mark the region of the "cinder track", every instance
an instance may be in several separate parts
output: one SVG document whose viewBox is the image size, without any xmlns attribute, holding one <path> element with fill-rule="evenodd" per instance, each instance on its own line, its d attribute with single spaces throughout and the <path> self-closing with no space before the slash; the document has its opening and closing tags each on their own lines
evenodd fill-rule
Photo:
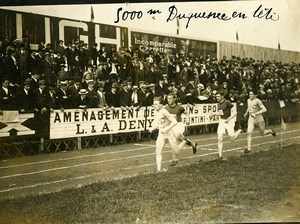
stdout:
<svg viewBox="0 0 300 224">
<path fill-rule="evenodd" d="M 121 179 L 127 177 L 155 172 L 156 167 L 155 160 L 155 141 L 149 141 L 140 143 L 71 151 L 24 157 L 0 161 L 0 200 L 55 192 L 70 188 L 78 187 L 95 182 L 104 181 L 115 179 Z M 163 152 L 163 168 L 167 169 L 175 169 L 178 167 L 195 163 L 200 160 L 205 162 L 215 159 L 217 154 L 217 144 L 216 133 L 211 134 L 204 134 L 196 136 L 188 136 L 198 143 L 198 151 L 196 155 L 192 155 L 192 149 L 186 145 L 180 154 L 178 166 L 174 167 L 170 167 L 171 153 L 168 143 Z M 257 130 L 253 135 L 252 147 L 253 153 L 263 150 L 269 150 L 275 147 L 279 147 L 281 142 L 280 125 L 271 127 L 278 132 L 276 138 L 269 136 L 261 137 Z M 231 142 L 228 137 L 225 137 L 224 152 L 225 157 L 236 156 L 243 154 L 243 151 L 246 146 L 246 134 L 241 134 L 235 142 Z M 286 131 L 282 133 L 282 141 L 284 145 L 296 143 L 300 143 L 300 123 L 289 123 Z"/>
</svg>

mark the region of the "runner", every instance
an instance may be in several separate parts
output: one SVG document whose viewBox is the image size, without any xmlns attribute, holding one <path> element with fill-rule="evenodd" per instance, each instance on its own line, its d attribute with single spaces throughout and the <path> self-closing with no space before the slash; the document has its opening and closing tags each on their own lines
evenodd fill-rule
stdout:
<svg viewBox="0 0 300 224">
<path fill-rule="evenodd" d="M 247 148 L 243 151 L 246 153 L 252 152 L 251 151 L 252 134 L 254 130 L 254 126 L 258 126 L 261 136 L 269 135 L 270 134 L 274 137 L 276 137 L 276 133 L 273 129 L 265 130 L 265 122 L 262 113 L 265 113 L 267 110 L 260 99 L 256 98 L 256 93 L 253 92 L 255 91 L 250 91 L 249 94 L 249 98 L 247 101 L 247 110 L 244 115 L 245 119 L 249 113 L 248 123 L 247 136 Z"/>
<path fill-rule="evenodd" d="M 193 154 L 196 154 L 197 150 L 197 143 L 195 143 L 189 139 L 187 139 L 184 135 L 185 129 L 185 125 L 182 121 L 182 114 L 186 113 L 186 112 L 183 106 L 179 105 L 177 102 L 177 98 L 175 94 L 171 93 L 167 95 L 167 106 L 165 107 L 166 109 L 169 113 L 174 115 L 178 123 L 173 129 L 175 134 L 176 139 L 181 142 L 178 146 L 179 151 L 182 149 L 185 144 L 186 144 L 192 147 L 193 151 Z M 175 165 L 178 163 L 173 163 L 170 165 Z"/>
<path fill-rule="evenodd" d="M 234 141 L 239 135 L 243 130 L 241 129 L 237 130 L 239 131 L 234 132 L 235 121 L 233 119 L 236 115 L 236 113 L 232 114 L 231 110 L 233 106 L 230 101 L 225 99 L 224 96 L 224 92 L 221 91 L 216 94 L 216 98 L 218 103 L 218 110 L 216 113 L 212 113 L 211 116 L 219 116 L 219 123 L 217 131 L 218 139 L 218 159 L 223 160 L 227 160 L 222 156 L 223 146 L 223 138 L 227 131 L 228 134 L 232 141 Z"/>
</svg>

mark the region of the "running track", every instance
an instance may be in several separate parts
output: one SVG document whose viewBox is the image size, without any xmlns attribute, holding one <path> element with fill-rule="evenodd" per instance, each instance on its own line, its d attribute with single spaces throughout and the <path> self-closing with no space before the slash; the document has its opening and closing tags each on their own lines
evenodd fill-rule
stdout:
<svg viewBox="0 0 300 224">
<path fill-rule="evenodd" d="M 74 187 L 79 187 L 90 183 L 115 179 L 120 179 L 131 176 L 152 173 L 156 171 L 155 156 L 155 141 L 148 141 L 139 143 L 89 149 L 78 150 L 33 156 L 30 156 L 0 161 L 0 200 L 11 198 L 17 198 L 29 195 L 35 195 L 58 191 Z M 199 161 L 209 161 L 215 159 L 217 155 L 217 144 L 216 133 L 188 137 L 198 143 L 198 152 L 194 156 L 191 148 L 187 146 L 184 147 L 179 156 L 180 161 L 176 167 L 171 167 L 169 165 L 171 161 L 171 153 L 168 143 L 163 151 L 163 168 L 167 169 L 175 169 L 177 167 L 195 163 Z M 283 145 L 296 143 L 300 143 L 300 123 L 288 123 L 286 131 L 280 134 L 280 125 L 271 127 L 278 132 L 276 138 L 269 136 L 261 137 L 257 131 L 253 134 L 252 147 L 253 152 L 263 150 L 270 150 L 275 147 L 279 147 L 282 138 Z M 246 146 L 246 134 L 242 133 L 235 142 L 231 142 L 227 136 L 225 137 L 224 152 L 224 157 L 237 156 L 243 154 L 243 151 Z"/>
</svg>

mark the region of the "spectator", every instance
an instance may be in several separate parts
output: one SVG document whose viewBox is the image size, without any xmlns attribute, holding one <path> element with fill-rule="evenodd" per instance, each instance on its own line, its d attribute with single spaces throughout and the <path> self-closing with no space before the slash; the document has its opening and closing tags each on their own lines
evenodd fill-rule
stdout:
<svg viewBox="0 0 300 224">
<path fill-rule="evenodd" d="M 25 46 L 20 46 L 20 50 L 17 53 L 17 57 L 19 74 L 18 80 L 17 80 L 19 84 L 21 84 L 25 81 L 24 80 L 28 78 L 29 66 L 29 53 Z"/>
<path fill-rule="evenodd" d="M 63 81 L 67 81 L 70 80 L 69 72 L 65 71 L 66 66 L 64 65 L 66 64 L 60 64 L 60 70 L 57 74 L 57 84 L 58 84 Z"/>
<path fill-rule="evenodd" d="M 132 106 L 132 98 L 131 100 L 132 92 L 133 92 L 131 87 L 126 80 L 122 82 L 124 83 L 123 84 L 120 90 L 120 106 L 124 108 L 129 109 L 130 106 Z"/>
<path fill-rule="evenodd" d="M 153 96 L 152 96 L 150 91 L 149 91 L 148 87 L 145 83 L 141 83 L 140 86 L 140 88 L 138 92 L 138 97 L 140 101 L 139 105 L 140 107 L 143 106 L 151 106 L 153 102 Z"/>
<path fill-rule="evenodd" d="M 108 106 L 106 102 L 106 96 L 105 96 L 106 94 L 104 90 L 104 84 L 102 83 L 98 83 L 97 85 L 96 83 L 97 93 L 96 91 L 97 97 L 97 107 L 101 108 L 105 110 Z"/>
<path fill-rule="evenodd" d="M 8 79 L 9 82 L 14 85 L 15 84 L 16 84 L 19 78 L 17 64 L 17 60 L 15 54 L 15 48 L 11 46 L 8 46 L 6 51 L 5 64 L 5 78 Z"/>
<path fill-rule="evenodd" d="M 33 94 L 31 90 L 31 81 L 30 79 L 26 79 L 24 82 L 23 87 L 19 89 L 19 90 L 16 94 L 16 102 L 18 110 L 23 113 L 26 112 L 32 112 L 34 109 L 34 101 Z"/>
<path fill-rule="evenodd" d="M 77 95 L 76 94 L 74 105 L 75 103 L 75 108 L 80 108 L 85 110 L 91 106 L 91 102 L 88 96 L 88 91 L 85 89 L 80 89 L 80 90 Z"/>
<path fill-rule="evenodd" d="M 57 104 L 59 108 L 63 111 L 65 109 L 69 109 L 73 108 L 72 96 L 68 89 L 68 81 L 64 80 L 66 81 L 61 81 L 59 85 L 60 85 L 60 89 L 59 87 L 56 91 Z"/>
<path fill-rule="evenodd" d="M 93 67 L 90 63 L 88 66 L 88 68 L 86 72 L 84 72 L 82 79 L 82 84 L 83 88 L 87 88 L 87 84 L 88 80 L 94 80 L 95 76 L 94 72 L 93 71 Z"/>
<path fill-rule="evenodd" d="M 1 84 L 2 84 L 1 88 L 0 89 L 0 110 L 12 110 L 16 108 L 15 103 L 15 97 L 13 93 L 13 91 L 10 86 L 10 83 L 8 79 L 3 79 Z"/>
<path fill-rule="evenodd" d="M 56 50 L 61 56 L 64 55 L 65 55 L 65 50 L 64 41 L 63 40 L 59 40 L 59 43 L 56 49 Z"/>
<path fill-rule="evenodd" d="M 111 86 L 111 90 L 106 93 L 106 101 L 108 106 L 111 107 L 111 108 L 113 111 L 115 107 L 120 107 L 120 94 L 118 89 L 119 87 L 117 83 L 118 82 L 113 82 Z"/>
<path fill-rule="evenodd" d="M 50 94 L 48 90 L 46 88 L 46 81 L 44 80 L 39 80 L 39 88 L 34 91 L 34 95 L 35 109 L 41 113 L 42 114 L 46 114 L 53 110 L 53 106 Z"/>
<path fill-rule="evenodd" d="M 98 44 L 96 43 L 95 42 L 90 50 L 90 54 L 91 64 L 93 65 L 97 65 L 98 61 L 97 59 L 98 57 L 98 52 L 97 54 L 98 50 L 97 51 Z"/>
<path fill-rule="evenodd" d="M 73 98 L 77 95 L 81 88 L 81 78 L 77 75 L 76 75 L 73 80 L 72 85 L 71 83 L 68 87 L 68 90 L 73 99 L 75 99 Z"/>
<path fill-rule="evenodd" d="M 132 106 L 137 107 L 138 107 L 139 110 L 140 101 L 138 91 L 139 91 L 139 87 L 135 85 L 132 87 L 131 103 Z"/>
</svg>

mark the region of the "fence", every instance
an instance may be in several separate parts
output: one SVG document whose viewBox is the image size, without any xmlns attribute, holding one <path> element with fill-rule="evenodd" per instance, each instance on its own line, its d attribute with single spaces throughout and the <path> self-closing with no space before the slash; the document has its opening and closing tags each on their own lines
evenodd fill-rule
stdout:
<svg viewBox="0 0 300 224">
<path fill-rule="evenodd" d="M 0 117 L 0 158 L 5 159 L 17 157 L 35 155 L 43 153 L 51 153 L 81 149 L 92 148 L 148 141 L 157 137 L 157 132 L 149 133 L 146 126 L 147 122 L 150 124 L 153 117 L 152 108 L 142 108 L 138 114 L 136 111 L 134 115 L 126 115 L 115 112 L 101 118 L 92 116 L 86 121 L 81 121 L 76 112 L 77 110 L 64 111 L 67 117 L 60 120 L 55 113 L 43 115 L 30 113 L 29 114 L 3 113 Z M 208 117 L 211 112 L 216 110 L 216 104 L 198 104 L 192 109 L 186 108 L 189 114 L 183 119 L 188 122 L 186 133 L 188 135 L 198 135 L 217 132 L 218 120 L 212 120 Z M 287 123 L 299 121 L 300 103 L 286 102 L 282 109 L 277 101 L 264 102 L 268 111 L 264 114 L 266 125 L 280 124 L 282 116 Z M 94 119 L 99 119 L 95 124 L 104 126 L 106 133 L 102 132 L 98 133 L 89 133 L 80 127 L 78 131 L 78 125 L 88 124 L 96 130 L 96 126 L 90 125 L 91 117 Z M 243 116 L 247 106 L 245 105 L 238 105 L 234 108 L 237 112 L 236 123 L 236 127 L 247 127 L 247 121 Z M 95 114 L 100 114 L 99 109 L 89 109 Z M 74 119 L 78 119 L 76 125 L 69 116 L 73 116 Z M 74 130 L 71 134 L 67 134 L 68 130 L 73 128 Z M 57 130 L 61 130 L 58 134 L 54 134 Z M 63 119 L 66 124 L 61 126 Z M 132 126 L 138 123 L 139 121 L 140 126 Z M 82 116 L 88 119 L 86 113 Z M 61 110 L 56 113 L 62 115 Z M 126 121 L 128 126 L 124 127 Z M 109 125 L 116 128 L 110 128 Z M 118 123 L 118 128 L 115 127 Z"/>
</svg>

